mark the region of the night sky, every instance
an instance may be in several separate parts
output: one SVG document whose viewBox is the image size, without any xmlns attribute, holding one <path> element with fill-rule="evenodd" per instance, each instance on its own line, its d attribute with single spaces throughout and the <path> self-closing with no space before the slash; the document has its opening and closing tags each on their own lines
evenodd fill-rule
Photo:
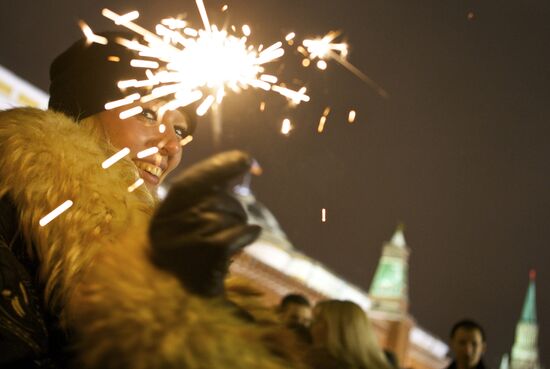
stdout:
<svg viewBox="0 0 550 369">
<path fill-rule="evenodd" d="M 550 2 L 541 0 L 425 0 L 276 0 L 228 0 L 229 12 L 224 14 L 219 11 L 224 2 L 206 1 L 212 22 L 222 25 L 229 14 L 228 24 L 249 24 L 252 30 L 251 42 L 271 44 L 295 30 L 298 40 L 339 29 L 350 45 L 349 61 L 384 87 L 391 95 L 387 100 L 333 61 L 325 72 L 300 67 L 300 59 L 290 46 L 282 62 L 269 69 L 286 81 L 305 83 L 313 101 L 291 110 L 281 96 L 252 91 L 226 98 L 223 107 L 223 132 L 221 146 L 214 146 L 208 116 L 201 120 L 197 134 L 184 159 L 184 166 L 218 151 L 237 147 L 255 155 L 265 172 L 252 182 L 258 199 L 271 209 L 296 247 L 355 284 L 368 290 L 384 241 L 388 241 L 399 222 L 405 223 L 405 237 L 412 251 L 409 276 L 410 309 L 418 324 L 446 341 L 451 324 L 462 317 L 476 318 L 487 328 L 489 349 L 485 359 L 492 368 L 497 368 L 502 354 L 511 349 L 527 286 L 529 268 L 537 268 L 537 302 L 539 321 L 539 346 L 543 364 L 550 365 L 550 144 L 550 93 Z M 136 9 L 142 13 L 140 24 L 149 27 L 160 18 L 186 12 L 196 26 L 200 24 L 194 1 L 1 0 L 0 5 L 0 64 L 46 91 L 48 84 L 48 67 L 53 58 L 81 35 L 76 21 L 83 18 L 96 32 L 114 27 L 99 14 L 103 6 L 122 13 Z M 325 106 L 333 107 L 322 134 L 317 134 L 317 124 Z M 283 118 L 290 118 L 295 128 L 287 138 L 279 132 Z M 357 122 L 348 125 L 346 118 L 350 109 L 358 110 Z M 267 112 L 259 114 L 259 102 L 267 101 Z M 326 207 L 328 222 L 321 223 L 321 209 Z"/>
</svg>

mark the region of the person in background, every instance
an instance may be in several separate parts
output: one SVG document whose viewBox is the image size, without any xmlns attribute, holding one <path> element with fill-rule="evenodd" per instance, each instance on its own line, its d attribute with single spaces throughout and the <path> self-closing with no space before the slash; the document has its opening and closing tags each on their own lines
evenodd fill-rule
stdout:
<svg viewBox="0 0 550 369">
<path fill-rule="evenodd" d="M 303 344 L 311 344 L 311 336 L 309 330 L 312 318 L 312 308 L 308 299 L 304 295 L 293 293 L 284 296 L 277 309 L 281 321 L 284 325 L 295 333 L 297 337 Z"/>
<path fill-rule="evenodd" d="M 316 369 L 392 369 L 383 351 L 379 346 L 371 324 L 366 314 L 360 306 L 350 301 L 332 300 L 326 300 L 318 303 L 313 310 L 313 320 L 310 328 L 313 339 L 313 348 L 309 355 L 309 364 Z"/>
<path fill-rule="evenodd" d="M 450 333 L 450 345 L 453 356 L 453 360 L 447 369 L 488 369 L 483 360 L 483 354 L 485 353 L 487 345 L 485 332 L 481 325 L 472 320 L 466 319 L 457 322 L 453 326 Z"/>
<path fill-rule="evenodd" d="M 290 327 L 298 325 L 309 328 L 312 318 L 312 308 L 308 299 L 304 296 L 300 294 L 288 294 L 283 297 L 278 308 L 283 324 Z"/>
</svg>

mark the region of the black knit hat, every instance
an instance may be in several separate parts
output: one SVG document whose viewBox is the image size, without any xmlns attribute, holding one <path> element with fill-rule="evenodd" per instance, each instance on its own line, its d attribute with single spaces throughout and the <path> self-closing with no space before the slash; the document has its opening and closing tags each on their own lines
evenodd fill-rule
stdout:
<svg viewBox="0 0 550 369">
<path fill-rule="evenodd" d="M 139 56 L 133 51 L 118 43 L 117 39 L 131 40 L 136 38 L 135 34 L 117 31 L 109 31 L 98 34 L 107 39 L 108 44 L 91 43 L 84 38 L 76 42 L 52 62 L 50 69 L 50 91 L 49 108 L 56 111 L 62 112 L 78 121 L 105 110 L 105 103 L 123 98 L 134 92 L 131 88 L 122 91 L 117 85 L 117 81 L 133 79 L 140 80 L 146 79 L 145 69 L 132 67 L 129 62 L 134 58 L 147 59 Z M 191 133 L 195 125 L 195 115 L 192 111 L 192 106 L 178 109 L 189 118 Z"/>
<path fill-rule="evenodd" d="M 109 40 L 107 45 L 89 42 L 84 38 L 76 42 L 68 49 L 57 57 L 50 66 L 50 93 L 49 108 L 66 114 L 77 120 L 82 119 L 104 110 L 104 106 L 107 102 L 120 99 L 128 95 L 131 91 L 121 91 L 116 84 L 119 80 L 135 79 L 140 80 L 145 78 L 145 72 L 143 68 L 135 68 L 130 66 L 130 61 L 137 57 L 134 52 L 116 42 L 116 38 L 132 39 L 132 34 L 121 32 L 107 32 L 99 34 Z"/>
</svg>

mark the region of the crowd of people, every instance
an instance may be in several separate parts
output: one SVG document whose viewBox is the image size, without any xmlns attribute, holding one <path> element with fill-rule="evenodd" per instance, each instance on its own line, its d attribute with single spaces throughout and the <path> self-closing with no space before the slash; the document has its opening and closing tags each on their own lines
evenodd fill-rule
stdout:
<svg viewBox="0 0 550 369">
<path fill-rule="evenodd" d="M 381 347 L 366 313 L 360 306 L 351 301 L 331 300 L 320 301 L 313 307 L 307 298 L 300 294 L 288 294 L 281 301 L 277 309 L 281 323 L 294 332 L 300 341 L 308 344 L 308 353 L 307 362 L 313 368 L 331 369 L 342 368 L 369 368 L 396 369 L 401 367 L 393 351 Z M 472 320 L 464 319 L 454 324 L 450 333 L 450 343 L 453 359 L 446 369 L 487 369 L 481 357 L 486 349 L 486 342 L 485 333 L 481 325 Z"/>
<path fill-rule="evenodd" d="M 156 197 L 157 188 L 180 163 L 183 140 L 194 132 L 195 114 L 189 107 L 162 111 L 165 100 L 141 101 L 138 97 L 132 104 L 107 110 L 105 104 L 141 90 L 119 90 L 116 81 L 144 78 L 145 70 L 129 66 L 136 54 L 116 41 L 133 36 L 110 32 L 101 34 L 109 41 L 106 46 L 81 39 L 55 59 L 50 68 L 50 109 L 16 108 L 0 112 L 0 368 L 240 368 L 245 369 L 326 368 L 387 369 L 398 366 L 394 356 L 380 348 L 366 313 L 354 302 L 329 300 L 310 306 L 306 298 L 293 294 L 282 301 L 276 320 L 261 320 L 253 312 L 250 294 L 226 281 L 230 259 L 259 235 L 261 228 L 247 223 L 246 213 L 231 193 L 231 184 L 250 171 L 251 157 L 239 151 L 223 152 L 191 167 L 175 178 L 164 201 Z M 484 333 L 463 324 L 452 331 L 459 348 L 474 340 L 484 342 Z M 66 200 L 72 200 L 71 208 L 45 225 L 39 220 Z M 129 154 L 108 168 L 100 164 L 125 148 Z M 455 369 L 483 368 L 474 366 L 456 351 Z M 135 107 L 139 113 L 123 119 L 120 113 Z M 149 156 L 139 155 L 151 147 L 158 150 Z M 145 185 L 128 190 L 140 177 Z"/>
</svg>

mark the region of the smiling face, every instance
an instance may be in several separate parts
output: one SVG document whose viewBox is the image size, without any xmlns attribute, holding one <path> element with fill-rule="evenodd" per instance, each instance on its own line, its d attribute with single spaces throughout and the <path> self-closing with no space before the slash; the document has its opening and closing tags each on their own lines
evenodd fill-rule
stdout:
<svg viewBox="0 0 550 369">
<path fill-rule="evenodd" d="M 138 168 L 140 176 L 144 180 L 146 187 L 154 194 L 158 186 L 171 171 L 176 168 L 181 159 L 181 140 L 189 135 L 190 125 L 186 115 L 178 111 L 168 111 L 163 115 L 161 123 L 157 118 L 157 110 L 164 102 L 151 102 L 144 104 L 139 104 L 143 109 L 142 113 L 126 119 L 120 119 L 119 114 L 133 106 L 126 106 L 106 111 L 96 114 L 95 119 L 102 127 L 111 144 L 118 149 L 126 147 L 130 149 L 130 158 Z M 152 155 L 139 158 L 138 153 L 154 147 L 158 148 L 158 152 Z"/>
</svg>

